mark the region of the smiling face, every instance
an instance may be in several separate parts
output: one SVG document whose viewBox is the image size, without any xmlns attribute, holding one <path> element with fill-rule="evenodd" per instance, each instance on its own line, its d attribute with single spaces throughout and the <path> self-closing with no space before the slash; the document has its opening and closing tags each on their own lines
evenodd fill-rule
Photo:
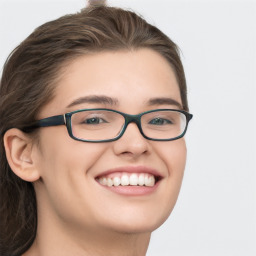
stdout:
<svg viewBox="0 0 256 256">
<path fill-rule="evenodd" d="M 174 207 L 181 185 L 186 159 L 186 146 L 183 138 L 173 141 L 162 142 L 146 140 L 140 133 L 135 123 L 130 123 L 122 137 L 118 141 L 99 143 L 92 143 L 77 141 L 69 137 L 66 126 L 60 126 L 41 128 L 39 132 L 39 143 L 36 156 L 36 165 L 40 173 L 41 181 L 34 183 L 38 202 L 39 226 L 44 222 L 50 221 L 52 225 L 61 227 L 62 232 L 74 230 L 82 232 L 105 230 L 128 233 L 137 232 L 151 232 L 164 222 Z M 142 49 L 134 51 L 106 52 L 84 56 L 77 59 L 67 66 L 61 79 L 56 88 L 54 99 L 41 110 L 38 118 L 43 118 L 81 109 L 92 108 L 105 108 L 112 109 L 129 114 L 137 114 L 154 109 L 166 108 L 178 109 L 182 104 L 178 85 L 173 71 L 168 62 L 156 52 L 148 49 Z M 112 182 L 117 184 L 123 180 L 123 186 L 110 186 Z"/>
</svg>

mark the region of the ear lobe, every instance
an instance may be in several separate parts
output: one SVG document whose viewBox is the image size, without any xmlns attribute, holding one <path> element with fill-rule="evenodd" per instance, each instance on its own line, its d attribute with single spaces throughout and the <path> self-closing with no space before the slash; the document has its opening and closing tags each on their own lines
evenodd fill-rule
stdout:
<svg viewBox="0 0 256 256">
<path fill-rule="evenodd" d="M 7 131 L 4 136 L 4 145 L 8 162 L 12 170 L 17 176 L 26 181 L 30 182 L 34 182 L 40 178 L 39 170 L 37 170 L 33 157 L 33 153 L 34 147 L 31 138 L 27 135 L 18 129 L 14 128 Z"/>
</svg>

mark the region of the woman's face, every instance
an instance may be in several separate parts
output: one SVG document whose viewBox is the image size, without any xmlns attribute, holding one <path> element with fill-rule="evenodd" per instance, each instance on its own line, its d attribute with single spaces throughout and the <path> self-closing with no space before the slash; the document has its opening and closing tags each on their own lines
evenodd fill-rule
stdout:
<svg viewBox="0 0 256 256">
<path fill-rule="evenodd" d="M 186 146 L 183 138 L 173 141 L 161 142 L 148 140 L 143 137 L 135 124 L 130 123 L 123 136 L 117 141 L 101 143 L 92 143 L 77 141 L 69 137 L 66 126 L 60 126 L 41 128 L 39 133 L 40 141 L 36 155 L 36 165 L 42 180 L 34 183 L 37 196 L 39 217 L 43 216 L 65 227 L 88 230 L 110 230 L 120 232 L 147 232 L 152 231 L 161 225 L 170 214 L 175 204 L 181 185 L 186 159 Z M 181 99 L 177 82 L 173 70 L 165 59 L 153 50 L 145 49 L 130 51 L 106 52 L 84 56 L 77 59 L 67 66 L 56 87 L 54 99 L 41 110 L 39 119 L 80 109 L 93 108 L 108 108 L 131 114 L 136 114 L 153 109 L 166 108 L 179 108 L 175 101 L 181 105 Z M 126 176 L 130 177 L 134 173 L 138 176 L 142 174 L 159 176 L 162 178 L 153 186 L 148 187 L 142 186 L 109 186 L 100 184 L 98 178 L 110 178 Z M 98 96 L 96 101 L 94 96 Z"/>
</svg>

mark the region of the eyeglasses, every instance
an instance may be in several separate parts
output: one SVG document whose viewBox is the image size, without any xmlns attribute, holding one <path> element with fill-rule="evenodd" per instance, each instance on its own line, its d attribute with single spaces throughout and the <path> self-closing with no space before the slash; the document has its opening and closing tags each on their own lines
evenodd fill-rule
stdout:
<svg viewBox="0 0 256 256">
<path fill-rule="evenodd" d="M 78 141 L 91 142 L 108 142 L 118 140 L 124 133 L 127 127 L 131 123 L 135 123 L 143 137 L 149 140 L 158 141 L 170 141 L 178 139 L 185 135 L 189 121 L 192 119 L 193 115 L 183 110 L 169 109 L 158 109 L 152 110 L 135 115 L 126 114 L 112 109 L 97 108 L 95 109 L 83 109 L 59 115 L 53 116 L 36 121 L 22 130 L 26 131 L 30 131 L 36 128 L 62 125 L 66 125 L 70 137 Z"/>
</svg>

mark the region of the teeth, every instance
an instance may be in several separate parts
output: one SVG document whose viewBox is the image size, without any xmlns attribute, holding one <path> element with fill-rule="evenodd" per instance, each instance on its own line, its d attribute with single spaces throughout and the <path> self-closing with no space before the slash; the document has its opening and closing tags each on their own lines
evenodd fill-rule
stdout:
<svg viewBox="0 0 256 256">
<path fill-rule="evenodd" d="M 134 173 L 130 174 L 124 173 L 123 174 L 113 177 L 101 177 L 98 179 L 99 183 L 105 186 L 110 186 L 108 187 L 115 186 L 140 186 L 146 186 L 150 187 L 155 185 L 155 178 L 153 175 L 146 173 L 139 173 L 141 174 Z"/>
<path fill-rule="evenodd" d="M 113 180 L 111 178 L 107 178 L 107 186 L 111 187 L 112 185 L 113 187 Z"/>
<path fill-rule="evenodd" d="M 141 187 L 142 186 L 145 184 L 145 176 L 144 178 L 145 175 L 144 174 L 140 174 L 138 179 L 138 183 Z"/>
<path fill-rule="evenodd" d="M 129 179 L 128 175 L 122 175 L 121 180 L 121 184 L 122 186 L 126 186 L 129 185 Z"/>
<path fill-rule="evenodd" d="M 104 177 L 99 179 L 99 183 L 103 185 L 107 185 L 107 178 Z"/>
<path fill-rule="evenodd" d="M 138 183 L 138 176 L 135 174 L 131 174 L 129 181 L 130 185 L 136 186 Z"/>
<path fill-rule="evenodd" d="M 151 176 L 146 176 L 145 179 L 145 185 L 148 186 L 154 186 L 155 182 L 155 180 L 154 176 L 150 175 Z"/>
<path fill-rule="evenodd" d="M 121 183 L 121 179 L 118 177 L 114 177 L 113 182 L 114 186 L 119 186 Z"/>
</svg>

